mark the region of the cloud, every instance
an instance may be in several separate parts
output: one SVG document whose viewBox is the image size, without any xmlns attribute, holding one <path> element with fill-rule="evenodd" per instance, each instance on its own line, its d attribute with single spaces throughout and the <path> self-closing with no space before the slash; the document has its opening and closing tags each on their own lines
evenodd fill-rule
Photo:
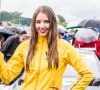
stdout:
<svg viewBox="0 0 100 90">
<path fill-rule="evenodd" d="M 57 15 L 58 14 L 62 15 L 65 19 L 69 21 L 74 20 L 78 20 L 82 19 L 93 18 L 95 17 L 96 19 L 100 19 L 100 7 L 99 3 L 100 5 L 100 0 L 2 0 L 1 6 L 1 10 L 14 11 L 24 12 L 23 13 L 22 17 L 23 16 L 28 17 L 32 17 L 33 14 L 36 8 L 40 5 L 47 5 L 51 7 L 54 11 Z"/>
</svg>

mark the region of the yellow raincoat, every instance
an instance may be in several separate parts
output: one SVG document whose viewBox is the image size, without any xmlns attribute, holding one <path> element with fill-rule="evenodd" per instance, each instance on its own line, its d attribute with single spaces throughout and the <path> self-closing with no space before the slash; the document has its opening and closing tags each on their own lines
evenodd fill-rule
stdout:
<svg viewBox="0 0 100 90">
<path fill-rule="evenodd" d="M 32 61 L 30 64 L 30 71 L 28 72 L 27 73 L 25 69 L 25 73 L 24 82 L 21 89 L 22 90 L 56 90 L 49 87 L 54 86 L 55 86 L 59 88 L 63 87 L 62 86 L 62 77 L 67 65 L 68 64 L 72 65 L 76 71 L 77 71 L 80 76 L 78 80 L 73 86 L 71 89 L 72 90 L 84 90 L 86 88 L 93 78 L 93 75 L 86 64 L 85 64 L 83 59 L 81 57 L 76 51 L 67 41 L 60 39 L 58 39 L 58 45 L 59 61 L 59 66 L 57 70 L 56 71 L 53 67 L 51 70 L 46 69 L 48 68 L 47 57 L 47 52 L 48 50 L 47 45 L 46 38 L 43 38 L 39 36 L 37 46 L 36 44 L 36 48 L 33 60 Z M 8 84 L 11 81 L 20 73 L 23 67 L 26 68 L 25 66 L 27 53 L 28 52 L 29 42 L 30 41 L 26 41 L 22 43 L 18 46 L 18 47 L 11 59 L 10 59 L 8 63 L 5 63 L 4 61 L 4 57 L 2 53 L 0 51 L 0 77 L 4 83 Z"/>
</svg>

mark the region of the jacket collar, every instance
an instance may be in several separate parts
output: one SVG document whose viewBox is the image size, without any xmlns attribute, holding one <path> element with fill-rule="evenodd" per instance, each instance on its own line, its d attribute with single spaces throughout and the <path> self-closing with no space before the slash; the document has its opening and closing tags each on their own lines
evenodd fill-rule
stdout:
<svg viewBox="0 0 100 90">
<path fill-rule="evenodd" d="M 39 33 L 38 36 L 38 42 L 41 43 L 47 43 L 47 36 L 42 37 Z"/>
</svg>

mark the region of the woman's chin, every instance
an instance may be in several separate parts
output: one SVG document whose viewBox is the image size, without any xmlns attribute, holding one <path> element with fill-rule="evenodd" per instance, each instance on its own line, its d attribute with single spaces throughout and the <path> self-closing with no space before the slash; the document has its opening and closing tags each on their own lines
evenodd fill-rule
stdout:
<svg viewBox="0 0 100 90">
<path fill-rule="evenodd" d="M 47 33 L 40 33 L 40 36 L 44 37 L 47 36 Z"/>
</svg>

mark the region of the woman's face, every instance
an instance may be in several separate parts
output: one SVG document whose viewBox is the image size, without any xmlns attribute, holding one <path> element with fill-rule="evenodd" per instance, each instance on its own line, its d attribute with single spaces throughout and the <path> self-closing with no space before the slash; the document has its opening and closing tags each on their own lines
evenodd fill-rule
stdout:
<svg viewBox="0 0 100 90">
<path fill-rule="evenodd" d="M 46 14 L 45 14 L 41 12 L 37 15 L 36 20 L 35 26 L 37 31 L 40 35 L 44 37 L 45 36 L 48 34 L 50 25 L 50 22 Z"/>
</svg>

